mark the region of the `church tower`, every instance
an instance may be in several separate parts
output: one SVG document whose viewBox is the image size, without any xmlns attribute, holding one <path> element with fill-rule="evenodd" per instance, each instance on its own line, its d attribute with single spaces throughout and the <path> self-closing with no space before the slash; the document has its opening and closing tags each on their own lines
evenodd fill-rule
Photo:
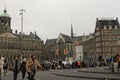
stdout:
<svg viewBox="0 0 120 80">
<path fill-rule="evenodd" d="M 12 32 L 11 27 L 11 18 L 9 14 L 7 12 L 6 7 L 1 15 L 0 13 L 0 33 L 11 32 Z"/>
<path fill-rule="evenodd" d="M 74 35 L 73 30 L 72 22 L 71 24 L 71 37 L 73 40 Z"/>
</svg>

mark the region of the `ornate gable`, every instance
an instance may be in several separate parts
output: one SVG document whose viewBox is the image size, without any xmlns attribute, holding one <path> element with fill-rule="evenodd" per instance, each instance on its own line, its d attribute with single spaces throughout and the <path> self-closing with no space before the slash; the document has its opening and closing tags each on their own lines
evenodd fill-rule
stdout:
<svg viewBox="0 0 120 80">
<path fill-rule="evenodd" d="M 59 43 L 64 42 L 65 44 L 65 40 L 62 34 L 60 34 L 57 39 L 56 43 Z"/>
<path fill-rule="evenodd" d="M 19 38 L 13 34 L 9 32 L 4 33 L 0 34 L 0 37 L 4 37 L 15 38 Z"/>
</svg>

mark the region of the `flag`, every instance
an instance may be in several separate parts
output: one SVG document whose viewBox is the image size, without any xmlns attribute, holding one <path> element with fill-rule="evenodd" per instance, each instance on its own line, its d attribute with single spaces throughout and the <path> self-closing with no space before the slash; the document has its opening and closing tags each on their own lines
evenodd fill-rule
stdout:
<svg viewBox="0 0 120 80">
<path fill-rule="evenodd" d="M 66 55 L 66 49 L 64 47 L 64 55 Z"/>
<path fill-rule="evenodd" d="M 18 15 L 22 15 L 23 13 L 22 12 Z"/>
<path fill-rule="evenodd" d="M 58 52 L 58 48 L 56 48 L 56 55 L 57 57 L 59 53 Z"/>
</svg>

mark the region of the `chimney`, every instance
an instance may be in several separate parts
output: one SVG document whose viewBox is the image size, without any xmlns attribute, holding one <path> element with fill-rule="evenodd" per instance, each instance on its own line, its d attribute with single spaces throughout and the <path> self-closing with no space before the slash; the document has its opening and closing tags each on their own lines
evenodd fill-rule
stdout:
<svg viewBox="0 0 120 80">
<path fill-rule="evenodd" d="M 118 17 L 116 17 L 117 22 L 118 21 Z"/>
<path fill-rule="evenodd" d="M 17 32 L 19 31 L 15 30 L 15 34 L 17 34 Z"/>
<path fill-rule="evenodd" d="M 98 18 L 95 19 L 98 21 Z"/>
<path fill-rule="evenodd" d="M 30 36 L 34 33 L 30 32 Z"/>
</svg>

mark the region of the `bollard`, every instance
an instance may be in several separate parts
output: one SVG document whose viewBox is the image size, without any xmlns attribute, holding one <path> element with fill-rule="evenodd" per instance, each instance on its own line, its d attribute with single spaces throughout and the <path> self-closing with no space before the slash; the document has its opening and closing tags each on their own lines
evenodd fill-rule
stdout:
<svg viewBox="0 0 120 80">
<path fill-rule="evenodd" d="M 2 66 L 1 55 L 0 56 L 0 80 L 1 80 L 2 72 L 1 67 L 2 69 Z"/>
<path fill-rule="evenodd" d="M 0 80 L 1 80 L 2 73 L 1 69 L 2 67 L 1 56 L 0 57 Z"/>
</svg>

